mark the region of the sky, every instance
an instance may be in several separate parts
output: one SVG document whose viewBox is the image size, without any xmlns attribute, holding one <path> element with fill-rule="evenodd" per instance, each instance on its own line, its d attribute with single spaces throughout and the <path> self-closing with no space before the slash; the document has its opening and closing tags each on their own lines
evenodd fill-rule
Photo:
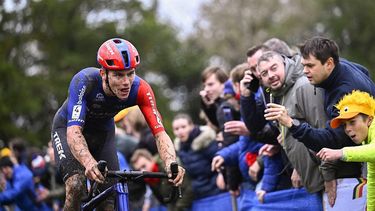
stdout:
<svg viewBox="0 0 375 211">
<path fill-rule="evenodd" d="M 183 37 L 189 34 L 193 31 L 193 22 L 197 19 L 199 12 L 199 8 L 201 4 L 209 0 L 192 0 L 188 1 L 174 0 L 159 0 L 158 14 L 161 20 L 165 20 L 170 22 L 177 28 L 179 35 Z M 12 0 L 5 0 L 4 6 L 7 11 L 11 11 L 24 8 L 27 2 L 26 0 L 19 0 L 16 5 Z M 124 14 L 113 14 L 108 18 L 110 19 L 117 19 L 115 18 Z M 141 0 L 146 6 L 150 4 L 153 0 Z M 95 13 L 93 19 L 97 20 L 97 14 Z M 89 23 L 90 22 L 91 18 L 88 18 Z M 33 1 L 39 1 L 35 0 Z"/>
<path fill-rule="evenodd" d="M 178 29 L 180 35 L 183 36 L 188 34 L 193 31 L 193 22 L 197 19 L 199 12 L 199 8 L 202 3 L 207 2 L 207 0 L 192 0 L 188 1 L 172 0 L 159 0 L 159 5 L 158 14 L 162 20 L 167 20 L 173 23 Z M 141 0 L 147 5 L 151 0 Z"/>
</svg>

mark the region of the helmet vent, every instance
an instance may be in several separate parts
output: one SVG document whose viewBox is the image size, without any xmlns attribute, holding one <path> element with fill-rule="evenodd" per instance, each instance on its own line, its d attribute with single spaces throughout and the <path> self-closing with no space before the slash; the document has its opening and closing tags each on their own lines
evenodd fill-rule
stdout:
<svg viewBox="0 0 375 211">
<path fill-rule="evenodd" d="M 113 66 L 114 65 L 114 61 L 112 60 L 106 60 L 106 62 L 108 65 L 109 66 Z"/>
<path fill-rule="evenodd" d="M 130 63 L 129 65 L 129 59 L 127 51 L 123 51 L 121 52 L 124 59 L 125 65 L 125 67 L 129 67 Z"/>
<path fill-rule="evenodd" d="M 117 43 L 115 44 L 120 44 L 122 41 L 118 39 L 114 39 L 113 42 Z"/>
<path fill-rule="evenodd" d="M 136 56 L 136 61 L 138 64 L 139 60 L 139 56 Z"/>
</svg>

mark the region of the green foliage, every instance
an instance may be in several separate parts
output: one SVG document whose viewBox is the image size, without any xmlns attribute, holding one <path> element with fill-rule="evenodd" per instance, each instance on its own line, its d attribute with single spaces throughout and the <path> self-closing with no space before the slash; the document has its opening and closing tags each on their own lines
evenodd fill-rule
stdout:
<svg viewBox="0 0 375 211">
<path fill-rule="evenodd" d="M 159 84 L 153 84 L 158 101 L 158 105 L 167 123 L 172 116 L 168 104 L 170 99 L 163 95 L 163 91 L 165 87 L 182 85 L 178 81 L 170 80 L 169 75 L 177 70 L 184 72 L 191 67 L 179 61 L 175 55 L 185 58 L 181 53 L 182 45 L 176 35 L 176 31 L 170 26 L 159 22 L 156 17 L 156 0 L 150 8 L 145 8 L 139 0 L 124 1 L 84 0 L 80 1 L 70 0 L 57 1 L 53 0 L 44 0 L 42 1 L 29 1 L 26 7 L 13 11 L 0 10 L 0 41 L 2 45 L 0 52 L 0 71 L 2 75 L 0 85 L 0 99 L 2 103 L 0 110 L 1 123 L 0 138 L 6 141 L 13 137 L 19 136 L 25 138 L 34 145 L 45 145 L 49 139 L 50 125 L 54 114 L 67 96 L 67 90 L 71 77 L 80 70 L 88 66 L 96 66 L 96 53 L 99 46 L 104 41 L 113 37 L 120 37 L 130 40 L 136 45 L 141 55 L 141 68 L 136 72 L 142 76 L 149 72 L 154 72 L 166 77 L 166 83 L 160 91 Z M 172 77 L 180 74 L 171 74 Z"/>
<path fill-rule="evenodd" d="M 325 24 L 327 33 L 334 37 L 340 48 L 342 56 L 361 64 L 367 67 L 371 71 L 371 75 L 374 79 L 375 57 L 374 35 L 375 23 L 375 16 L 373 12 L 375 9 L 375 2 L 368 0 L 362 1 L 358 3 L 348 0 L 331 0 L 325 2 L 322 13 L 323 14 L 322 18 Z"/>
<path fill-rule="evenodd" d="M 165 125 L 171 132 L 170 123 L 175 111 L 171 112 L 171 101 L 178 99 L 182 106 L 179 111 L 189 112 L 196 121 L 199 110 L 200 73 L 208 65 L 212 64 L 213 58 L 218 58 L 227 70 L 244 61 L 246 50 L 253 45 L 261 43 L 272 37 L 278 37 L 293 45 L 298 44 L 305 39 L 315 35 L 326 35 L 337 41 L 341 49 L 341 55 L 366 66 L 371 70 L 375 67 L 375 54 L 373 50 L 373 35 L 375 16 L 372 12 L 375 8 L 375 2 L 368 0 L 359 3 L 348 0 L 289 1 L 259 0 L 216 0 L 206 1 L 200 12 L 200 16 L 195 26 L 195 33 L 183 40 L 178 38 L 176 29 L 168 23 L 159 22 L 156 14 L 158 1 L 154 0 L 148 8 L 139 0 L 115 0 L 111 1 L 101 0 L 51 0 L 33 1 L 29 0 L 26 7 L 10 11 L 0 6 L 0 72 L 2 76 L 0 80 L 0 118 L 0 139 L 8 140 L 13 137 L 20 136 L 25 138 L 35 145 L 43 145 L 48 141 L 50 126 L 54 113 L 65 99 L 71 77 L 81 69 L 90 66 L 96 66 L 96 52 L 100 44 L 111 37 L 122 37 L 134 43 L 140 53 L 141 65 L 136 73 L 142 77 L 148 77 L 156 95 L 159 109 L 163 116 Z"/>
</svg>

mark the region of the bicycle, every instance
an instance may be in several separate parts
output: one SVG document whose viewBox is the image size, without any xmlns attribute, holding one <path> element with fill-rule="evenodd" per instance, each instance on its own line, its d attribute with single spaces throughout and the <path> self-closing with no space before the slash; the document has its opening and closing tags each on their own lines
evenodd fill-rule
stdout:
<svg viewBox="0 0 375 211">
<path fill-rule="evenodd" d="M 116 193 L 116 197 L 115 210 L 122 211 L 128 211 L 129 207 L 127 183 L 129 181 L 134 181 L 143 178 L 154 178 L 169 179 L 167 173 L 161 172 L 134 171 L 109 171 L 105 172 L 106 166 L 107 165 L 106 161 L 99 161 L 98 166 L 99 170 L 108 178 L 116 178 L 120 180 L 115 184 L 101 192 L 97 188 L 97 182 L 94 182 L 88 194 L 87 198 L 83 200 L 81 208 L 82 211 L 87 211 L 92 210 L 101 202 L 114 193 Z M 163 203 L 168 203 L 182 197 L 181 191 L 180 187 L 173 186 L 169 195 L 169 196 L 164 197 Z M 174 179 L 178 173 L 178 164 L 174 162 L 170 167 L 172 175 L 170 179 Z"/>
</svg>

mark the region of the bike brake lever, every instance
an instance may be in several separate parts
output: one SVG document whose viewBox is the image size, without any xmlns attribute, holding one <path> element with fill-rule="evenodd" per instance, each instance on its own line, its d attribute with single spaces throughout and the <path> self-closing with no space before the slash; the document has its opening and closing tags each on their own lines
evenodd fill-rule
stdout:
<svg viewBox="0 0 375 211">
<path fill-rule="evenodd" d="M 100 160 L 97 165 L 98 168 L 100 172 L 104 175 L 107 164 L 107 162 L 103 160 Z M 94 193 L 95 190 L 96 192 L 97 186 L 97 182 L 94 182 L 91 187 L 87 197 L 88 199 L 92 197 L 93 197 Z"/>
<path fill-rule="evenodd" d="M 177 199 L 178 198 L 182 198 L 182 196 L 181 187 L 173 186 L 171 192 L 169 196 L 164 198 L 164 202 L 167 203 L 168 203 Z M 176 162 L 172 162 L 170 167 L 172 176 L 171 179 L 175 179 L 177 177 L 178 173 L 178 164 Z"/>
<path fill-rule="evenodd" d="M 98 168 L 101 173 L 104 173 L 107 165 L 107 162 L 103 160 L 100 160 L 97 165 Z"/>
</svg>

